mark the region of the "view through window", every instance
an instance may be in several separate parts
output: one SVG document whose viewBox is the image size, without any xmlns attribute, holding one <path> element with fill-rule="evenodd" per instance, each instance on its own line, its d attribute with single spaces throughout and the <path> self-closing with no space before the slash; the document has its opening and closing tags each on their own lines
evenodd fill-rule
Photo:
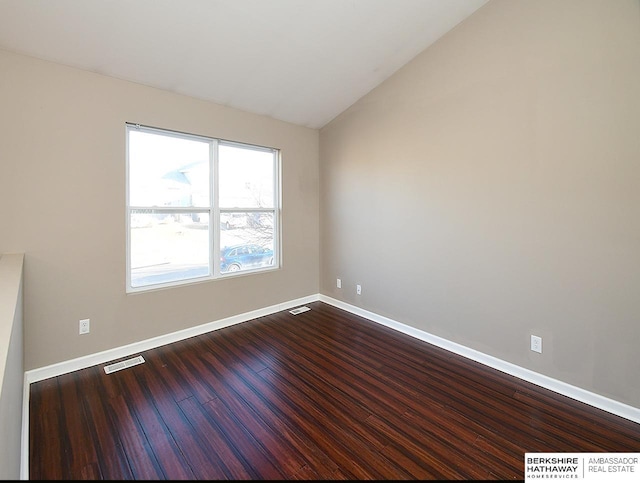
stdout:
<svg viewBox="0 0 640 483">
<path fill-rule="evenodd" d="M 128 226 L 127 249 L 127 285 L 129 292 L 227 276 L 234 273 L 272 269 L 278 266 L 278 228 L 279 152 L 275 149 L 168 131 L 127 123 L 127 220 Z"/>
</svg>

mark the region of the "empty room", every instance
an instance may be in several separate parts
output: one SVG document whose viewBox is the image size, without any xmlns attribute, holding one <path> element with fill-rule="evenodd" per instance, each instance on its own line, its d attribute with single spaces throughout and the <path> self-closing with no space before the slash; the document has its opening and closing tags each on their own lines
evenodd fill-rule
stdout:
<svg viewBox="0 0 640 483">
<path fill-rule="evenodd" d="M 0 479 L 239 479 L 636 481 L 640 468 L 640 8 L 639 0 L 0 0 Z"/>
</svg>

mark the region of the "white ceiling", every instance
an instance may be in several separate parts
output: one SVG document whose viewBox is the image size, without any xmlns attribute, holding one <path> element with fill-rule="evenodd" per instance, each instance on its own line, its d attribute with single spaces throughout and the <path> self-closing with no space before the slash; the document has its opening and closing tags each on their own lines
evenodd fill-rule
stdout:
<svg viewBox="0 0 640 483">
<path fill-rule="evenodd" d="M 320 128 L 392 74 L 444 34 L 484 4 L 488 0 L 0 0 L 0 48 L 183 94 L 313 128 Z"/>
</svg>

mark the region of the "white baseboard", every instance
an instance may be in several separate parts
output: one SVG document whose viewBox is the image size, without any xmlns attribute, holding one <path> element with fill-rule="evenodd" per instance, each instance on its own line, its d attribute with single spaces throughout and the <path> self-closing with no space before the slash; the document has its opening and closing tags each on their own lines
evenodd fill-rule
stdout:
<svg viewBox="0 0 640 483">
<path fill-rule="evenodd" d="M 307 303 L 319 300 L 319 294 L 309 296 L 274 305 L 189 328 L 116 348 L 31 370 L 25 373 L 27 383 L 30 384 L 42 380 L 111 361 L 175 342 L 264 316 L 269 315 Z"/>
<path fill-rule="evenodd" d="M 349 312 L 406 334 L 462 356 L 555 392 L 640 424 L 640 409 L 614 400 L 516 365 L 448 340 L 352 305 L 320 294 L 319 300 Z"/>
<path fill-rule="evenodd" d="M 524 380 L 634 422 L 640 423 L 640 409 L 625 404 L 521 367 L 437 336 L 363 309 L 321 294 L 316 294 L 263 308 L 139 342 L 25 372 L 23 406 L 21 479 L 28 480 L 29 418 L 29 387 L 31 383 L 111 361 L 195 336 L 313 302 L 318 300 L 393 329 Z"/>
</svg>

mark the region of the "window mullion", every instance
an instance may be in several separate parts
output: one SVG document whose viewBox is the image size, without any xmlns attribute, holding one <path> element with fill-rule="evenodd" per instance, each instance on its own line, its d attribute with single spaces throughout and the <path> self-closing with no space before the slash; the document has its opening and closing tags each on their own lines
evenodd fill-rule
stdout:
<svg viewBox="0 0 640 483">
<path fill-rule="evenodd" d="M 273 151 L 273 193 L 274 197 L 273 202 L 273 230 L 274 244 L 273 248 L 274 254 L 274 263 L 278 268 L 281 264 L 281 255 L 280 242 L 281 238 L 280 225 L 280 210 L 281 204 L 280 181 L 281 164 L 280 153 L 277 151 Z"/>
<path fill-rule="evenodd" d="M 220 274 L 220 221 L 219 198 L 218 154 L 218 148 L 219 144 L 217 140 L 213 140 L 210 147 L 210 185 L 211 201 L 210 206 L 212 215 L 210 218 L 212 222 L 210 227 L 211 231 L 211 254 L 212 260 L 213 276 L 216 277 Z"/>
</svg>

